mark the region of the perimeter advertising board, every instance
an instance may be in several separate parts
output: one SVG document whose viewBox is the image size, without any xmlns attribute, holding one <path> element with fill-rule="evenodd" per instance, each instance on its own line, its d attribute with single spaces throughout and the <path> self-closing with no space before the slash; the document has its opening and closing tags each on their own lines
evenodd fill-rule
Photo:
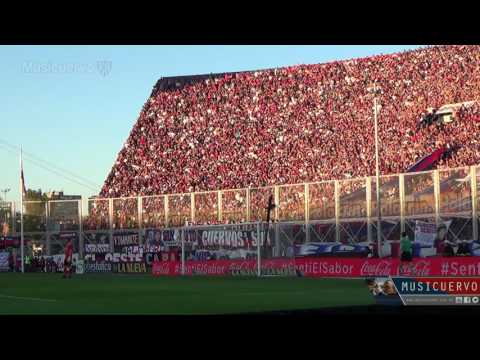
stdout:
<svg viewBox="0 0 480 360">
<path fill-rule="evenodd" d="M 410 264 L 402 264 L 399 259 L 381 259 L 371 258 L 367 259 L 357 258 L 300 258 L 290 259 L 282 258 L 265 260 L 261 261 L 262 274 L 294 274 L 298 276 L 313 277 L 328 277 L 349 278 L 353 277 L 364 278 L 370 277 L 409 276 L 480 276 L 480 257 L 433 257 L 414 259 Z M 256 275 L 257 262 L 253 260 L 227 260 L 185 261 L 185 275 L 219 275 L 223 276 L 234 275 Z M 176 276 L 181 275 L 181 261 L 154 261 L 153 265 L 152 274 L 156 276 L 164 275 L 169 276 Z"/>
</svg>

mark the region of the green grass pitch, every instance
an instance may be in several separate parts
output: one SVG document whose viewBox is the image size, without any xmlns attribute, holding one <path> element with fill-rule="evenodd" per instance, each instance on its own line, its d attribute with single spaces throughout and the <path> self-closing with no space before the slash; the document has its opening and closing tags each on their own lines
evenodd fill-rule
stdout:
<svg viewBox="0 0 480 360">
<path fill-rule="evenodd" d="M 25 274 L 13 273 L 0 273 L 0 314 L 123 314 L 140 315 L 144 314 L 173 315 L 252 313 L 270 311 L 283 311 L 343 306 L 370 305 L 375 303 L 362 279 L 325 279 L 273 277 L 269 278 L 211 277 L 154 277 L 146 275 L 93 274 L 77 275 L 70 279 L 62 279 L 60 274 L 29 273 Z"/>
</svg>

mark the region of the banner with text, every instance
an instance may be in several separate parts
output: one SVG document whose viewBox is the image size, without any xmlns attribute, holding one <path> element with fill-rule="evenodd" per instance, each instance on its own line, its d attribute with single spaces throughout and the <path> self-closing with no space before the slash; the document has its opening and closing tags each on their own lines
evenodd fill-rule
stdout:
<svg viewBox="0 0 480 360">
<path fill-rule="evenodd" d="M 135 232 L 123 232 L 121 233 L 117 233 L 113 234 L 114 253 L 115 252 L 122 252 L 124 247 L 127 246 L 138 246 L 139 244 L 139 234 Z"/>
<path fill-rule="evenodd" d="M 8 252 L 0 252 L 0 271 L 9 271 L 9 259 L 10 253 Z"/>
<path fill-rule="evenodd" d="M 110 245 L 108 244 L 85 244 L 85 253 L 88 254 L 101 254 L 110 252 Z"/>
<path fill-rule="evenodd" d="M 112 268 L 113 272 L 118 273 L 135 273 L 146 274 L 150 272 L 150 269 L 145 262 L 134 262 L 132 263 L 116 263 L 112 264 Z"/>
<path fill-rule="evenodd" d="M 112 264 L 110 263 L 85 263 L 84 266 L 84 272 L 87 273 L 97 273 L 112 272 Z"/>
<path fill-rule="evenodd" d="M 384 277 L 401 275 L 402 276 L 480 276 L 480 259 L 476 257 L 436 257 L 415 259 L 407 264 L 402 265 L 399 259 L 373 259 L 351 258 L 298 258 L 292 259 L 284 258 L 272 259 L 261 262 L 262 274 L 291 275 L 310 277 Z M 257 265 L 256 260 L 213 260 L 209 261 L 185 261 L 185 275 L 218 275 L 222 276 L 233 275 L 256 275 Z M 181 275 L 181 262 L 175 261 L 154 261 L 152 270 L 152 274 L 156 276 L 174 276 Z"/>
<path fill-rule="evenodd" d="M 452 221 L 448 221 L 444 222 L 437 228 L 436 223 L 425 222 L 417 220 L 415 224 L 415 242 L 419 244 L 424 247 L 433 247 L 436 238 L 439 237 L 443 241 L 445 236 Z"/>
</svg>

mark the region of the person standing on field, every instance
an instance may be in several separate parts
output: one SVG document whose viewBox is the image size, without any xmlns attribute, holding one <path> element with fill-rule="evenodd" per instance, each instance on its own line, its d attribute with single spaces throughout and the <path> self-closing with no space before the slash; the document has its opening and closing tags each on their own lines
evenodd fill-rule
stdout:
<svg viewBox="0 0 480 360">
<path fill-rule="evenodd" d="M 69 239 L 65 248 L 64 270 L 64 272 L 63 278 L 71 278 L 72 268 L 73 248 L 72 240 L 70 239 Z"/>
<path fill-rule="evenodd" d="M 405 231 L 403 231 L 401 236 L 400 243 L 401 261 L 399 271 L 400 269 L 400 275 L 402 274 L 405 268 L 405 262 L 409 273 L 411 272 L 412 266 L 412 259 L 413 246 L 411 241 Z"/>
<path fill-rule="evenodd" d="M 402 234 L 400 241 L 401 259 L 401 261 L 412 261 L 412 243 L 409 238 L 405 231 Z"/>
</svg>

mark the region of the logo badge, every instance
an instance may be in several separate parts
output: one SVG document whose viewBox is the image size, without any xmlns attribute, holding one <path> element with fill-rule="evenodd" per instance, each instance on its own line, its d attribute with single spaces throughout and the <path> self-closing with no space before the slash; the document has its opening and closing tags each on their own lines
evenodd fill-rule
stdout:
<svg viewBox="0 0 480 360">
<path fill-rule="evenodd" d="M 102 75 L 104 77 L 108 75 L 110 73 L 112 66 L 112 61 L 102 60 L 104 61 L 97 61 L 97 69 L 101 76 Z"/>
</svg>

